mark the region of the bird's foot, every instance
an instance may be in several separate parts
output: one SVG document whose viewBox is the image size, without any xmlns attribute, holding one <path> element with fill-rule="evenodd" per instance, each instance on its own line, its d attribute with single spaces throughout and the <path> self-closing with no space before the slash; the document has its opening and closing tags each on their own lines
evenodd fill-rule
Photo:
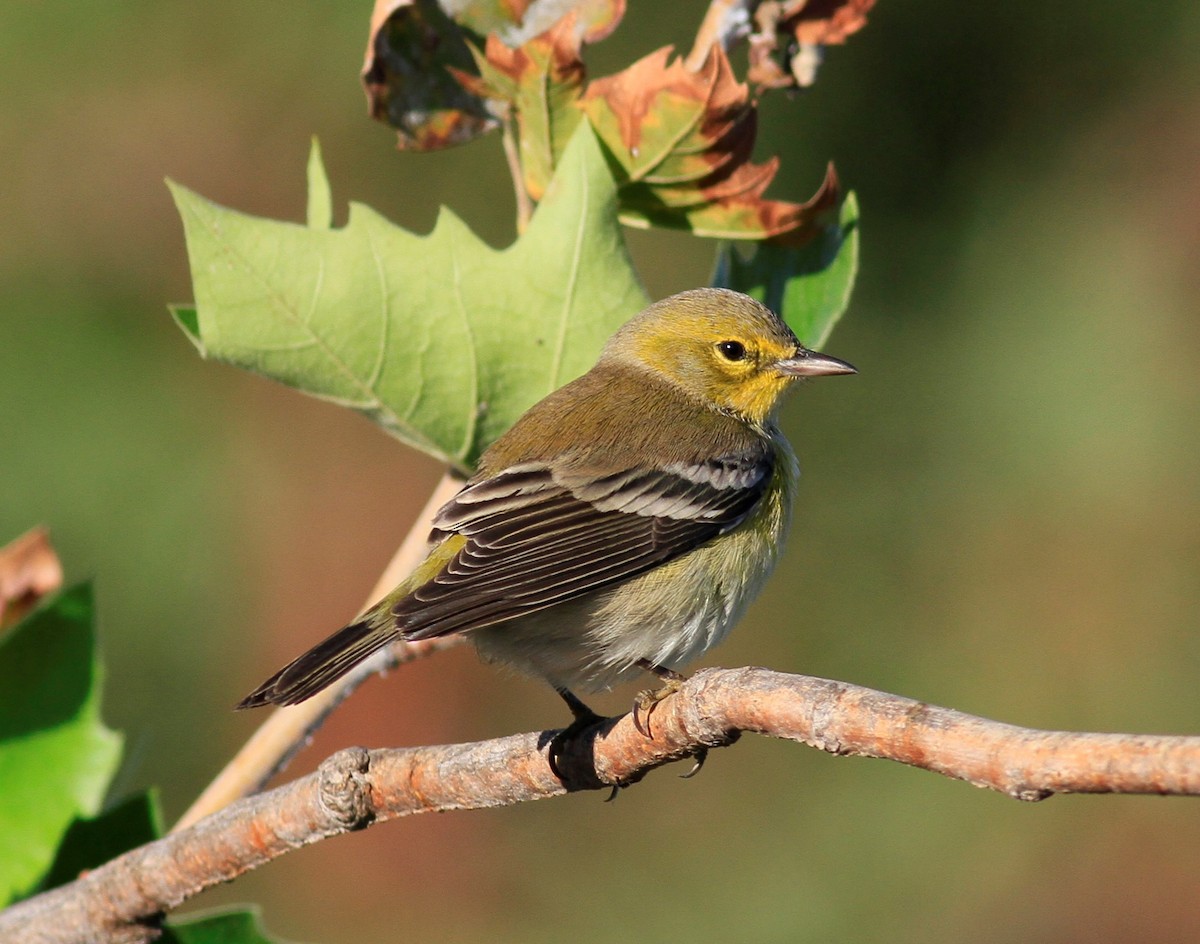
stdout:
<svg viewBox="0 0 1200 944">
<path fill-rule="evenodd" d="M 650 724 L 651 716 L 660 702 L 677 691 L 688 678 L 677 671 L 640 659 L 638 665 L 662 679 L 664 683 L 659 689 L 644 690 L 636 696 L 632 711 L 633 722 L 637 730 L 647 738 L 653 738 Z M 694 762 L 693 766 L 687 773 L 680 775 L 682 779 L 690 779 L 700 772 L 707 758 L 708 748 L 700 747 L 692 755 Z"/>
<path fill-rule="evenodd" d="M 643 690 L 636 696 L 632 710 L 632 719 L 636 729 L 647 738 L 653 738 L 650 723 L 652 715 L 660 702 L 677 691 L 687 679 L 686 675 L 643 659 L 636 664 L 659 677 L 664 682 L 660 688 Z"/>
</svg>

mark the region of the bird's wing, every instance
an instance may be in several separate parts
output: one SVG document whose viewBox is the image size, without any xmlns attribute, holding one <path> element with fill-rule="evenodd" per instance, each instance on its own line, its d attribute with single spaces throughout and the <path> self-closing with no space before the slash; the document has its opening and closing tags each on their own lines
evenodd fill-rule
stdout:
<svg viewBox="0 0 1200 944">
<path fill-rule="evenodd" d="M 397 628 L 410 641 L 470 630 L 522 616 L 629 579 L 689 551 L 742 523 L 766 491 L 773 473 L 773 453 L 768 448 L 693 464 L 675 463 L 658 468 L 638 468 L 600 476 L 561 474 L 538 462 L 518 465 L 466 487 L 434 518 L 435 534 L 461 534 L 467 541 L 438 574 L 392 606 Z"/>
</svg>

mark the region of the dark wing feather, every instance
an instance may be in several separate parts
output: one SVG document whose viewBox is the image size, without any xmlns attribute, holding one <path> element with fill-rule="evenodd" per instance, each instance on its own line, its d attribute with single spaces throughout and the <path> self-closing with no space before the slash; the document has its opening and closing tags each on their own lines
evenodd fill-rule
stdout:
<svg viewBox="0 0 1200 944">
<path fill-rule="evenodd" d="M 693 464 L 674 463 L 661 468 L 639 468 L 601 476 L 553 472 L 546 464 L 525 463 L 466 487 L 435 518 L 435 535 L 465 534 L 467 542 L 438 575 L 392 607 L 397 627 L 410 640 L 472 630 L 519 617 L 629 579 L 698 547 L 743 522 L 768 488 L 773 470 L 772 453 L 764 442 L 761 449 Z"/>
</svg>

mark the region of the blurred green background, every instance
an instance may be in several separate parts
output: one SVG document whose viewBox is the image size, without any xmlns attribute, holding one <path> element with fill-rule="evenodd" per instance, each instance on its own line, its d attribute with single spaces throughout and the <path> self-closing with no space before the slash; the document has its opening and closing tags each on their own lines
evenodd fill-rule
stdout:
<svg viewBox="0 0 1200 944">
<path fill-rule="evenodd" d="M 780 574 L 711 664 L 753 664 L 840 678 L 1024 725 L 1099 730 L 1200 732 L 1200 387 L 1200 7 L 1191 1 L 972 4 L 883 0 L 864 32 L 830 53 L 813 93 L 765 102 L 760 151 L 785 160 L 772 196 L 807 198 L 831 158 L 863 204 L 863 266 L 851 311 L 827 347 L 860 367 L 859 378 L 810 385 L 790 404 L 785 421 L 806 468 L 796 530 Z M 164 307 L 191 298 L 181 228 L 162 181 L 168 175 L 220 203 L 258 214 L 301 220 L 308 136 L 320 136 L 339 207 L 359 199 L 409 228 L 425 231 L 445 201 L 497 246 L 511 239 L 512 199 L 496 138 L 435 155 L 395 154 L 390 130 L 368 121 L 357 77 L 369 13 L 368 3 L 14 2 L 0 9 L 0 540 L 48 523 L 72 579 L 96 579 L 108 673 L 106 718 L 129 737 L 121 793 L 158 783 L 173 820 L 262 718 L 229 711 L 238 696 L 356 610 L 440 472 L 354 415 L 197 358 Z M 749 941 L 1195 942 L 1200 936 L 1200 810 L 1194 800 L 1066 796 L 1032 807 L 914 770 L 747 737 L 686 784 L 663 770 L 607 806 L 594 794 L 495 812 L 418 818 L 305 849 L 195 903 L 261 901 L 272 932 L 305 941 Z M 491 671 L 462 649 L 372 683 L 345 707 L 292 769 L 302 771 L 336 748 L 463 741 L 563 723 L 562 705 L 543 687 Z M 705 4 L 634 2 L 624 25 L 588 59 L 597 75 L 669 41 L 687 47 Z M 629 234 L 652 296 L 707 282 L 713 245 L 675 234 Z M 622 711 L 632 693 L 619 690 L 597 706 Z"/>
</svg>

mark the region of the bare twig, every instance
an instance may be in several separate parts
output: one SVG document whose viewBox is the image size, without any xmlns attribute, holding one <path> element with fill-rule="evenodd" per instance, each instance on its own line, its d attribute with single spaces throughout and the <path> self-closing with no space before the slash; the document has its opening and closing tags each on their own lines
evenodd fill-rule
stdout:
<svg viewBox="0 0 1200 944">
<path fill-rule="evenodd" d="M 505 156 L 512 180 L 516 202 L 516 227 L 518 235 L 525 233 L 532 218 L 534 205 L 526 186 L 520 157 L 517 132 L 515 128 L 515 119 L 510 113 L 503 121 L 502 141 Z"/>
<path fill-rule="evenodd" d="M 120 856 L 71 883 L 0 912 L 0 940 L 14 944 L 63 944 L 98 941 L 141 942 L 152 938 L 163 914 L 210 886 L 230 880 L 292 850 L 331 836 L 415 813 L 506 806 L 576 791 L 632 784 L 658 766 L 734 741 L 744 731 L 798 741 L 834 754 L 887 758 L 993 789 L 1020 800 L 1039 800 L 1061 792 L 1200 795 L 1200 737 L 1054 732 L 1017 727 L 840 682 L 747 668 L 701 671 L 655 709 L 652 739 L 637 732 L 629 715 L 599 723 L 567 743 L 556 761 L 564 779 L 552 774 L 546 755 L 553 732 L 529 733 L 474 744 L 393 750 L 346 749 L 327 759 L 317 772 L 274 790 L 238 802 L 184 830 Z"/>
<path fill-rule="evenodd" d="M 260 790 L 304 746 L 333 710 L 370 676 L 459 643 L 459 636 L 416 643 L 398 642 L 360 664 L 339 682 L 299 705 L 275 709 L 183 815 L 172 830 L 177 831 L 187 827 L 238 799 Z M 381 598 L 405 577 L 424 558 L 429 524 L 434 514 L 461 486 L 461 479 L 448 471 L 435 488 L 404 541 L 372 590 L 364 610 Z"/>
</svg>

